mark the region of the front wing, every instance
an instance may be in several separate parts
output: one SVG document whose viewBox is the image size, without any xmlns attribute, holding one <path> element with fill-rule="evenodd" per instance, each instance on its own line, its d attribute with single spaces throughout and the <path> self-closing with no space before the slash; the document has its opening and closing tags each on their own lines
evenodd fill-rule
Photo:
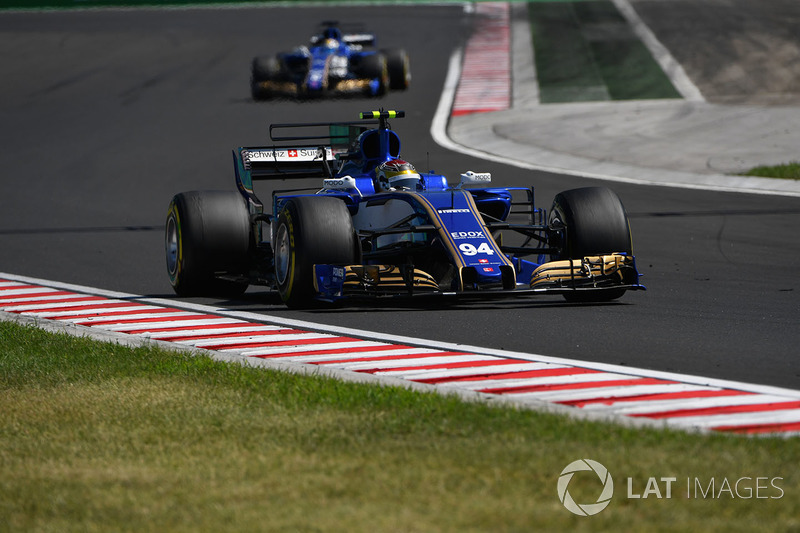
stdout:
<svg viewBox="0 0 800 533">
<path fill-rule="evenodd" d="M 270 80 L 262 81 L 253 81 L 253 85 L 260 93 L 278 97 L 285 97 L 306 98 L 322 96 L 328 96 L 332 97 L 354 95 L 376 95 L 379 91 L 379 83 L 377 79 L 361 78 L 343 78 L 345 79 L 332 80 L 325 84 L 324 88 L 318 91 L 309 90 L 303 82 Z"/>
<path fill-rule="evenodd" d="M 579 259 L 551 261 L 543 264 L 534 270 L 530 282 L 530 289 L 541 292 L 564 292 L 575 290 L 618 289 L 622 288 L 634 290 L 645 288 L 638 283 L 639 274 L 635 264 L 635 257 L 626 254 L 615 253 L 606 255 L 590 256 Z"/>
<path fill-rule="evenodd" d="M 590 256 L 580 259 L 547 262 L 536 268 L 528 281 L 519 280 L 515 289 L 492 288 L 463 291 L 462 294 L 477 295 L 540 293 L 554 293 L 561 294 L 572 291 L 595 291 L 615 289 L 644 290 L 644 286 L 640 284 L 634 257 L 624 254 L 615 253 L 601 256 Z M 320 299 L 332 301 L 355 296 L 381 296 L 447 294 L 456 294 L 450 287 L 442 288 L 430 274 L 412 266 L 402 265 L 314 265 L 315 288 Z"/>
</svg>

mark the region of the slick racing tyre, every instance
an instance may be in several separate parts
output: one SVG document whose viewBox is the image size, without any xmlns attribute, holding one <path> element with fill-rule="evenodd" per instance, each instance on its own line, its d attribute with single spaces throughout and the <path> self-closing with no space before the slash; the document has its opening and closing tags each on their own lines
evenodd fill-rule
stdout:
<svg viewBox="0 0 800 533">
<path fill-rule="evenodd" d="M 378 80 L 378 87 L 374 95 L 379 97 L 385 95 L 388 89 L 390 81 L 386 58 L 382 53 L 375 53 L 365 56 L 361 62 L 361 77 L 373 80 Z"/>
<path fill-rule="evenodd" d="M 254 100 L 266 99 L 272 96 L 271 92 L 262 88 L 260 82 L 274 81 L 279 78 L 281 71 L 280 63 L 276 57 L 272 56 L 266 57 L 255 57 L 252 62 L 251 83 L 251 92 Z"/>
<path fill-rule="evenodd" d="M 165 239 L 167 272 L 174 290 L 180 296 L 210 296 L 233 297 L 240 295 L 247 289 L 248 284 L 245 280 L 250 246 L 250 229 L 249 214 L 241 195 L 237 192 L 219 191 L 193 191 L 176 194 L 170 203 L 166 220 Z M 219 273 L 225 274 L 229 279 L 221 279 L 215 276 Z"/>
<path fill-rule="evenodd" d="M 632 254 L 632 244 L 628 218 L 623 205 L 617 195 L 610 189 L 603 187 L 589 187 L 563 191 L 555 196 L 550 216 L 550 227 L 565 227 L 565 240 L 561 243 L 562 253 L 553 259 L 580 259 L 586 256 L 606 254 L 617 252 Z M 595 291 L 578 291 L 563 294 L 568 301 L 607 301 L 616 299 L 624 294 L 625 289 L 608 289 Z"/>
<path fill-rule="evenodd" d="M 346 265 L 361 263 L 360 245 L 352 223 L 352 219 L 345 203 L 336 197 L 315 197 L 298 197 L 288 200 L 279 213 L 273 242 L 276 280 L 280 296 L 286 305 L 292 308 L 307 307 L 313 304 L 315 294 L 313 265 L 318 264 L 335 264 Z"/>
<path fill-rule="evenodd" d="M 405 90 L 409 87 L 411 79 L 410 66 L 410 62 L 406 51 L 402 49 L 393 49 L 384 51 L 385 55 L 389 79 L 389 88 L 392 90 Z"/>
</svg>

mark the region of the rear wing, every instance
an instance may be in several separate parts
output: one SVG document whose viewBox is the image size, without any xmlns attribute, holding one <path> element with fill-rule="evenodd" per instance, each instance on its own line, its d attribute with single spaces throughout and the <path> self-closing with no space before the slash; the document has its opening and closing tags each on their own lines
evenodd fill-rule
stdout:
<svg viewBox="0 0 800 533">
<path fill-rule="evenodd" d="M 270 125 L 270 139 L 273 144 L 268 146 L 240 147 L 232 151 L 237 187 L 246 199 L 252 220 L 265 220 L 264 205 L 255 194 L 253 183 L 258 180 L 315 179 L 330 179 L 335 177 L 343 162 L 353 160 L 378 159 L 382 154 L 395 155 L 399 154 L 399 138 L 389 129 L 387 120 L 406 116 L 403 111 L 382 110 L 359 113 L 360 122 L 297 123 L 275 124 Z M 371 188 L 372 181 L 366 177 Z"/>
<path fill-rule="evenodd" d="M 375 34 L 363 33 L 353 33 L 351 34 L 343 34 L 341 38 L 344 43 L 350 46 L 369 47 L 375 47 L 377 40 Z M 324 41 L 324 37 L 317 35 L 311 37 L 310 42 L 312 46 L 318 45 Z"/>
<path fill-rule="evenodd" d="M 321 43 L 325 38 L 325 34 L 332 29 L 334 34 L 338 35 L 338 39 L 350 46 L 370 47 L 376 45 L 376 38 L 375 34 L 364 31 L 364 25 L 360 23 L 353 23 L 353 22 L 342 24 L 334 20 L 327 20 L 320 23 L 320 33 L 311 37 L 311 44 L 316 45 Z"/>
<path fill-rule="evenodd" d="M 342 37 L 345 43 L 351 46 L 374 47 L 376 44 L 376 39 L 375 34 L 361 33 L 359 34 L 346 34 Z"/>
<path fill-rule="evenodd" d="M 324 179 L 334 177 L 339 168 L 340 161 L 351 158 L 354 153 L 358 153 L 358 137 L 362 133 L 379 123 L 373 120 L 357 122 L 274 124 L 270 126 L 270 134 L 271 146 L 249 147 L 240 147 L 233 150 L 233 160 L 237 187 L 247 199 L 251 215 L 260 215 L 263 211 L 263 205 L 254 192 L 253 181 L 270 180 L 303 179 Z"/>
<path fill-rule="evenodd" d="M 270 179 L 305 178 L 321 178 L 330 177 L 334 171 L 331 166 L 335 164 L 332 148 L 328 146 L 322 146 L 313 148 L 298 146 L 285 148 L 271 147 L 244 147 L 238 149 L 238 166 L 242 170 L 249 173 L 251 180 Z"/>
<path fill-rule="evenodd" d="M 270 139 L 274 145 L 255 147 L 240 147 L 234 150 L 234 161 L 238 178 L 251 189 L 253 180 L 323 178 L 332 178 L 338 169 L 340 158 L 346 158 L 348 153 L 357 145 L 358 136 L 376 122 L 357 122 L 274 124 L 270 126 Z"/>
</svg>

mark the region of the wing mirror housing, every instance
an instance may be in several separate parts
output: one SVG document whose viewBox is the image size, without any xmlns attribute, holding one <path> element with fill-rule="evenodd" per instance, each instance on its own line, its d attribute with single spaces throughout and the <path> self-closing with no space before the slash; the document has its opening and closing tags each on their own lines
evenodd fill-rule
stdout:
<svg viewBox="0 0 800 533">
<path fill-rule="evenodd" d="M 480 173 L 471 171 L 464 172 L 460 175 L 461 181 L 459 182 L 458 189 L 468 185 L 488 185 L 491 181 L 491 173 L 485 172 Z"/>
</svg>

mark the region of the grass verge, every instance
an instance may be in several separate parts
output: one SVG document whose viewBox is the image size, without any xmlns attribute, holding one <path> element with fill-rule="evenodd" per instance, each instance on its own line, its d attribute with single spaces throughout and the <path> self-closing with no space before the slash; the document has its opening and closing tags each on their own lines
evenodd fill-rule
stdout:
<svg viewBox="0 0 800 533">
<path fill-rule="evenodd" d="M 589 101 L 681 98 L 679 93 L 645 46 L 633 32 L 625 18 L 620 14 L 612 2 L 606 0 L 529 2 L 528 6 L 536 69 L 542 104 Z"/>
<path fill-rule="evenodd" d="M 800 179 L 800 162 L 790 162 L 792 163 L 770 166 L 761 166 L 755 167 L 741 174 L 741 175 L 784 179 L 791 179 L 796 180 Z"/>
<path fill-rule="evenodd" d="M 0 530 L 21 531 L 528 531 L 532 530 L 773 531 L 800 527 L 800 482 L 796 475 L 800 452 L 797 440 L 689 434 L 578 421 L 559 416 L 466 402 L 450 397 L 242 367 L 151 347 L 129 348 L 0 321 Z M 558 502 L 557 481 L 563 467 L 581 457 L 605 464 L 616 483 L 613 500 L 603 512 L 591 517 L 574 516 Z M 594 503 L 601 490 L 598 478 L 580 471 L 568 487 L 578 503 Z M 662 477 L 676 477 L 668 500 Z M 656 478 L 662 498 L 657 498 L 649 479 Z"/>
</svg>

